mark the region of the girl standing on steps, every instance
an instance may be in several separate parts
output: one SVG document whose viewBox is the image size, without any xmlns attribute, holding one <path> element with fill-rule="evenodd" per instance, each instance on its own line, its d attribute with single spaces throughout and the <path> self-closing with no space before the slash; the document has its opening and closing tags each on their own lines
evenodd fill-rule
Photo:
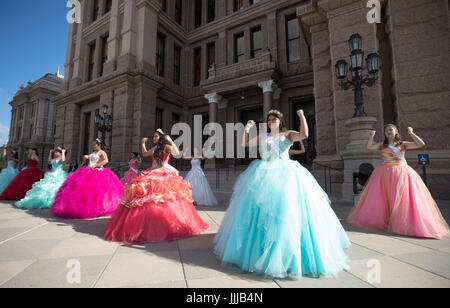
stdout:
<svg viewBox="0 0 450 308">
<path fill-rule="evenodd" d="M 382 143 L 372 144 L 376 132 L 372 130 L 366 149 L 374 151 L 381 151 L 383 164 L 374 171 L 365 187 L 358 203 L 349 216 L 347 222 L 357 226 L 385 231 L 408 236 L 440 239 L 448 234 L 449 228 L 442 216 L 436 203 L 421 178 L 414 169 L 408 166 L 405 156 L 405 151 L 423 148 L 425 144 L 423 140 L 414 133 L 412 128 L 408 126 L 408 133 L 414 141 L 410 142 L 402 141 L 396 126 L 392 124 L 387 124 L 384 133 L 385 137 Z"/>
<path fill-rule="evenodd" d="M 343 250 L 351 245 L 346 234 L 330 205 L 329 198 L 311 174 L 297 162 L 289 159 L 289 151 L 293 143 L 308 138 L 308 126 L 302 110 L 297 112 L 301 122 L 301 132 L 286 130 L 283 115 L 278 110 L 271 110 L 267 116 L 269 133 L 260 135 L 249 140 L 250 129 L 256 124 L 250 120 L 245 128 L 242 143 L 243 147 L 260 147 L 262 160 L 254 160 L 240 176 L 235 184 L 229 207 L 214 241 L 215 246 L 214 250 L 223 263 L 232 263 L 247 271 L 271 277 L 280 278 L 306 275 L 316 277 L 324 275 L 336 276 L 341 271 L 349 268 L 347 264 L 349 260 Z"/>
<path fill-rule="evenodd" d="M 191 185 L 178 175 L 178 171 L 168 164 L 171 155 L 179 155 L 178 148 L 169 136 L 164 134 L 159 128 L 154 134 L 153 139 L 155 146 L 152 150 L 147 151 L 146 145 L 148 138 L 142 138 L 142 157 L 152 157 L 152 168 L 141 172 L 138 176 L 125 185 L 125 192 L 119 204 L 121 204 L 113 214 L 105 229 L 104 236 L 105 240 L 123 243 L 145 243 L 169 241 L 189 237 L 201 233 L 209 227 L 199 216 L 193 204 L 192 191 Z"/>
<path fill-rule="evenodd" d="M 57 194 L 51 209 L 54 215 L 65 218 L 82 219 L 87 219 L 110 215 L 118 205 L 123 192 L 123 187 L 116 175 L 110 169 L 103 167 L 109 163 L 108 155 L 101 149 L 101 141 L 97 138 L 93 144 L 93 148 L 94 152 L 89 155 L 89 166 L 77 170 L 69 175 Z"/>
<path fill-rule="evenodd" d="M 196 206 L 217 206 L 218 202 L 213 193 L 206 177 L 201 167 L 201 161 L 204 161 L 206 158 L 202 155 L 200 156 L 198 149 L 194 147 L 194 157 L 188 157 L 184 155 L 183 159 L 191 161 L 192 168 L 184 179 L 192 185 L 192 193 Z"/>
</svg>

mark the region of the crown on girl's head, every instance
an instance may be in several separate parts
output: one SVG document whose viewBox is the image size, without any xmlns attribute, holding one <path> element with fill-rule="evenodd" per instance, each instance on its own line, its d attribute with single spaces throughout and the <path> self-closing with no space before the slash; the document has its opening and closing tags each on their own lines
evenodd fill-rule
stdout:
<svg viewBox="0 0 450 308">
<path fill-rule="evenodd" d="M 280 111 L 273 109 L 268 112 L 268 116 L 273 115 L 277 116 L 278 118 L 282 118 L 283 116 L 283 115 Z"/>
<path fill-rule="evenodd" d="M 155 131 L 161 134 L 161 135 L 165 135 L 162 129 L 158 129 Z"/>
</svg>

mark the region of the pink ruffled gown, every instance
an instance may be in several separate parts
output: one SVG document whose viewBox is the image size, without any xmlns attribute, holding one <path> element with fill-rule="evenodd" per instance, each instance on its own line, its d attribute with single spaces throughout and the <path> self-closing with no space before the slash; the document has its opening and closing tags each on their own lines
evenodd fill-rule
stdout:
<svg viewBox="0 0 450 308">
<path fill-rule="evenodd" d="M 192 190 L 191 185 L 180 177 L 177 170 L 168 164 L 170 155 L 165 155 L 163 167 L 151 169 L 140 172 L 139 176 L 125 185 L 125 192 L 120 205 L 112 215 L 105 229 L 104 236 L 105 240 L 123 243 L 146 243 L 170 241 L 200 234 L 208 228 L 208 224 L 203 221 L 197 212 L 193 204 Z"/>
<path fill-rule="evenodd" d="M 383 164 L 374 171 L 364 190 L 360 200 L 347 219 L 348 223 L 361 227 L 381 230 L 403 235 L 415 237 L 439 239 L 449 234 L 449 227 L 441 214 L 437 205 L 418 173 L 408 165 L 404 157 L 404 153 L 398 148 L 390 146 L 382 150 Z"/>
<path fill-rule="evenodd" d="M 95 152 L 90 155 L 89 167 L 82 168 L 69 175 L 57 194 L 51 209 L 54 215 L 65 218 L 82 219 L 87 219 L 109 215 L 115 210 L 118 205 L 123 193 L 123 186 L 116 175 L 109 168 L 92 168 L 97 164 L 100 159 L 98 154 Z"/>
<path fill-rule="evenodd" d="M 126 172 L 121 180 L 120 180 L 123 185 L 124 185 L 127 183 L 131 182 L 131 180 L 135 178 L 139 175 L 139 171 L 137 167 L 137 162 L 134 160 L 133 160 L 129 162 L 129 165 L 130 169 Z"/>
</svg>

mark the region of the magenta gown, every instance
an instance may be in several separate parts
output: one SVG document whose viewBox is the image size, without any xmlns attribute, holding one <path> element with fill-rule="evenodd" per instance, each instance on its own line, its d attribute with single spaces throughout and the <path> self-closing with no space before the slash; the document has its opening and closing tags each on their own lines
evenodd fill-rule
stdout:
<svg viewBox="0 0 450 308">
<path fill-rule="evenodd" d="M 352 224 L 361 227 L 381 230 L 403 235 L 415 237 L 440 239 L 448 234 L 449 228 L 441 214 L 437 205 L 418 173 L 408 165 L 404 157 L 404 153 L 398 148 L 390 146 L 381 151 L 383 164 L 374 171 L 368 182 L 358 203 L 346 221 Z"/>
<path fill-rule="evenodd" d="M 54 215 L 65 218 L 82 219 L 87 219 L 109 215 L 115 210 L 118 205 L 123 193 L 123 186 L 116 175 L 109 168 L 92 168 L 99 162 L 99 155 L 95 152 L 90 155 L 90 167 L 81 168 L 69 175 L 57 194 L 51 210 Z"/>
</svg>

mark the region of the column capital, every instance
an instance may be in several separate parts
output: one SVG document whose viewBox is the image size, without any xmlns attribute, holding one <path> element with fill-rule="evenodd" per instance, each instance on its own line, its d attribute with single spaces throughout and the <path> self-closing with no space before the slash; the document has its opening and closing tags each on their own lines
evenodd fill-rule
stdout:
<svg viewBox="0 0 450 308">
<path fill-rule="evenodd" d="M 258 86 L 263 89 L 263 93 L 271 92 L 275 91 L 274 90 L 277 86 L 274 80 L 269 80 L 267 81 L 260 82 L 259 81 Z"/>
<path fill-rule="evenodd" d="M 216 93 L 209 93 L 204 95 L 205 99 L 207 99 L 208 100 L 210 104 L 217 103 L 222 100 L 222 96 L 221 96 Z"/>
</svg>

